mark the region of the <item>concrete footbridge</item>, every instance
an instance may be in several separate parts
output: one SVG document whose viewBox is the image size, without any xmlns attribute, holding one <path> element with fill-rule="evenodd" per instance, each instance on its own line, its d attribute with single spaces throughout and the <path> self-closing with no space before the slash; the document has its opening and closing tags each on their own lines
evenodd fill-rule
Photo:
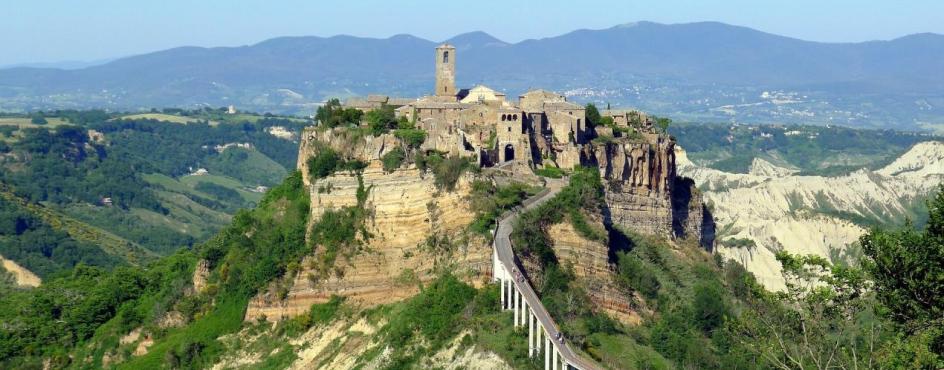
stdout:
<svg viewBox="0 0 944 370">
<path fill-rule="evenodd" d="M 502 309 L 514 311 L 514 327 L 528 326 L 528 357 L 544 357 L 544 370 L 572 369 L 585 370 L 597 369 L 596 365 L 578 356 L 572 349 L 556 324 L 525 277 L 514 254 L 510 237 L 515 222 L 521 210 L 506 213 L 498 223 L 493 244 L 493 279 L 500 284 L 501 297 L 500 302 Z M 562 180 L 548 180 L 548 186 L 538 194 L 526 200 L 523 205 L 523 210 L 535 208 L 555 196 L 566 183 L 566 178 Z"/>
</svg>

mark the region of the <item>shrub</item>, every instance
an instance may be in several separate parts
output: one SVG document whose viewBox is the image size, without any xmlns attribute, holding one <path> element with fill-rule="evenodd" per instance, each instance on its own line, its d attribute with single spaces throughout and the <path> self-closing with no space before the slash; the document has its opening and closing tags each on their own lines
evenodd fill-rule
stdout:
<svg viewBox="0 0 944 370">
<path fill-rule="evenodd" d="M 399 147 L 397 147 L 382 156 L 381 160 L 383 165 L 384 172 L 392 172 L 401 166 L 405 158 L 405 153 L 403 149 Z"/>
<path fill-rule="evenodd" d="M 450 191 L 454 190 L 456 184 L 463 173 L 472 168 L 472 164 L 468 159 L 455 156 L 444 158 L 441 153 L 433 152 L 427 155 L 418 155 L 416 161 L 419 168 L 423 170 L 431 169 L 435 177 L 435 184 L 438 189 Z"/>
<path fill-rule="evenodd" d="M 635 290 L 640 292 L 645 297 L 649 299 L 657 298 L 660 287 L 660 283 L 655 272 L 633 253 L 620 253 L 618 257 L 618 271 L 620 279 L 622 283 Z"/>
<path fill-rule="evenodd" d="M 693 305 L 693 320 L 697 327 L 701 329 L 704 333 L 709 333 L 722 325 L 724 321 L 724 317 L 728 315 L 728 310 L 721 284 L 715 281 L 702 281 L 694 286 L 695 295 Z"/>
<path fill-rule="evenodd" d="M 460 281 L 452 275 L 445 275 L 440 277 L 418 295 L 410 299 L 399 314 L 395 315 L 387 328 L 389 334 L 388 339 L 393 343 L 406 343 L 417 334 L 421 334 L 425 338 L 430 341 L 434 347 L 457 333 L 459 325 L 455 325 L 459 315 L 475 296 L 475 289 Z"/>
<path fill-rule="evenodd" d="M 398 138 L 403 141 L 406 146 L 411 149 L 416 149 L 420 147 L 425 141 L 427 135 L 425 131 L 421 129 L 398 129 L 394 131 L 394 135 Z"/>
<path fill-rule="evenodd" d="M 318 154 L 310 157 L 307 162 L 309 174 L 314 180 L 330 176 L 338 166 L 341 159 L 337 153 L 332 149 L 326 147 L 319 150 Z"/>
<path fill-rule="evenodd" d="M 379 136 L 382 134 L 386 133 L 392 128 L 396 128 L 398 123 L 393 108 L 384 104 L 381 108 L 372 110 L 366 114 L 365 119 L 371 132 L 375 136 Z"/>
<path fill-rule="evenodd" d="M 564 177 L 564 171 L 560 168 L 544 165 L 546 166 L 543 168 L 533 170 L 536 175 L 545 177 L 558 179 Z"/>
<path fill-rule="evenodd" d="M 347 170 L 352 171 L 359 171 L 366 167 L 367 164 L 359 160 L 345 160 L 334 150 L 327 146 L 323 146 L 318 149 L 317 154 L 310 157 L 307 162 L 309 174 L 313 179 L 318 179 L 327 177 L 337 171 Z"/>
<path fill-rule="evenodd" d="M 48 122 L 45 118 L 41 113 L 36 113 L 38 114 L 34 114 L 31 118 L 31 123 L 37 125 L 46 125 Z"/>
</svg>

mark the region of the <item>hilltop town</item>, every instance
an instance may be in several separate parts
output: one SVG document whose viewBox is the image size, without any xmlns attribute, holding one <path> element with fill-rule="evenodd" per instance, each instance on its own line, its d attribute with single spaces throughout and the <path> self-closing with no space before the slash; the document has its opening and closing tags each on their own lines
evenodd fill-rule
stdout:
<svg viewBox="0 0 944 370">
<path fill-rule="evenodd" d="M 591 141 L 654 142 L 659 140 L 659 132 L 653 127 L 654 121 L 644 113 L 634 110 L 605 110 L 600 113 L 606 121 L 605 125 L 592 126 L 588 120 L 586 107 L 568 101 L 563 95 L 540 89 L 531 90 L 518 97 L 517 101 L 510 101 L 505 93 L 480 85 L 467 89 L 457 89 L 455 81 L 455 67 L 458 59 L 455 46 L 443 44 L 436 48 L 435 90 L 433 95 L 412 99 L 373 95 L 364 98 L 352 98 L 345 102 L 345 106 L 367 112 L 387 106 L 394 108 L 397 116 L 416 123 L 417 127 L 428 132 L 426 149 L 474 159 L 479 166 L 486 167 L 512 165 L 516 167 L 535 168 L 550 166 L 568 169 L 594 161 L 592 155 L 583 151 Z M 654 186 L 669 186 L 663 182 Z"/>
<path fill-rule="evenodd" d="M 675 237 L 696 237 L 707 249 L 712 245 L 713 225 L 703 214 L 706 210 L 699 206 L 700 198 L 691 200 L 694 190 L 690 181 L 684 181 L 676 176 L 675 139 L 668 135 L 655 118 L 637 110 L 596 110 L 588 117 L 587 107 L 570 102 L 562 95 L 541 89 L 531 90 L 519 96 L 517 101 L 509 100 L 505 94 L 482 85 L 466 89 L 457 89 L 455 81 L 458 58 L 456 47 L 443 43 L 435 49 L 435 86 L 433 95 L 412 99 L 375 95 L 347 100 L 343 105 L 366 113 L 386 107 L 393 108 L 397 118 L 413 122 L 417 128 L 425 131 L 427 136 L 421 148 L 470 159 L 481 168 L 499 168 L 510 171 L 519 179 L 534 176 L 532 171 L 548 167 L 569 170 L 579 166 L 598 167 L 603 178 L 608 180 L 607 201 L 611 211 L 607 221 L 646 233 Z"/>
</svg>

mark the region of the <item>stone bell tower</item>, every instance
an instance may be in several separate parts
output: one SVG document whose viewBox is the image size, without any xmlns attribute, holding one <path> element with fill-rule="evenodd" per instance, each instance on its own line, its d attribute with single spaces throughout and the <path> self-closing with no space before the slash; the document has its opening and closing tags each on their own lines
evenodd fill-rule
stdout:
<svg viewBox="0 0 944 370">
<path fill-rule="evenodd" d="M 455 82 L 455 47 L 445 43 L 436 48 L 436 74 L 435 95 L 442 97 L 455 97 L 457 93 Z"/>
</svg>

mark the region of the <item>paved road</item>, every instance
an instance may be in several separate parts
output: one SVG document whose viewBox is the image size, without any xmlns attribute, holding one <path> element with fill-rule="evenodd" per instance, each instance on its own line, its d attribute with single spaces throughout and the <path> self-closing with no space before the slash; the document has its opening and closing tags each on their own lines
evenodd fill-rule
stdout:
<svg viewBox="0 0 944 370">
<path fill-rule="evenodd" d="M 499 259 L 506 268 L 522 271 L 515 261 L 514 254 L 510 238 L 513 228 L 513 224 L 517 220 L 519 212 L 514 212 L 504 217 L 499 223 L 494 243 Z M 559 328 L 546 310 L 526 278 L 515 282 L 528 305 L 533 311 L 539 321 L 549 334 L 550 338 L 557 338 Z M 555 196 L 567 183 L 567 178 L 558 180 L 548 179 L 547 188 L 540 193 L 524 202 L 523 210 L 529 210 L 541 205 Z M 567 362 L 585 370 L 597 369 L 596 365 L 578 356 L 570 347 L 565 336 L 565 342 L 563 346 L 558 345 L 561 354 Z"/>
</svg>

